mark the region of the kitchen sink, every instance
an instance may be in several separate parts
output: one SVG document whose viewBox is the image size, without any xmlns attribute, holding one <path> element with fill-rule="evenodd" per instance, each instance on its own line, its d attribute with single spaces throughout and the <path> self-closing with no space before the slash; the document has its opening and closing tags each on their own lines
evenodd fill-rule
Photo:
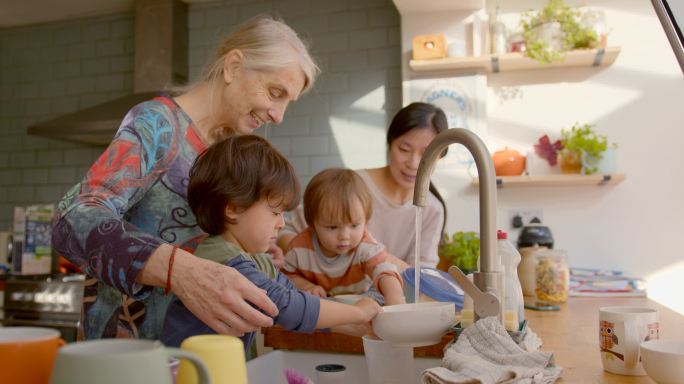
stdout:
<svg viewBox="0 0 684 384">
<path fill-rule="evenodd" d="M 340 364 L 346 367 L 345 382 L 359 384 L 369 384 L 365 355 L 307 352 L 278 350 L 270 352 L 252 360 L 247 363 L 248 377 L 248 383 L 253 384 L 287 384 L 284 374 L 284 368 L 291 368 L 305 375 L 315 382 L 316 378 L 315 366 L 322 364 Z M 442 359 L 432 358 L 414 358 L 414 373 L 415 377 L 412 383 L 420 383 L 420 375 L 423 370 L 440 365 Z"/>
</svg>

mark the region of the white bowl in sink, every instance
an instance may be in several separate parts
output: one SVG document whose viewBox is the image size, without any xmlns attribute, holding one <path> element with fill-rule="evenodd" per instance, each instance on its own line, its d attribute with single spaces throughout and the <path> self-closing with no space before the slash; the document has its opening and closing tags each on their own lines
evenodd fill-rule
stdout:
<svg viewBox="0 0 684 384">
<path fill-rule="evenodd" d="M 653 380 L 660 384 L 681 384 L 684 380 L 684 340 L 651 340 L 640 343 L 640 352 L 643 365 L 646 372 Z"/>
<path fill-rule="evenodd" d="M 383 312 L 379 313 L 372 321 L 373 332 L 383 340 L 403 345 L 409 345 L 414 347 L 438 344 L 441 340 L 442 335 L 446 333 L 455 321 L 455 304 L 450 302 L 422 302 L 418 303 L 403 304 L 383 307 Z"/>
</svg>

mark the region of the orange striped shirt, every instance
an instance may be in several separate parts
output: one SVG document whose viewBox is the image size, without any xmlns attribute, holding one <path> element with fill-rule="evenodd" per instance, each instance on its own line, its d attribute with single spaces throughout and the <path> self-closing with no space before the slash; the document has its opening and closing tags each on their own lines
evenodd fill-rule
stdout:
<svg viewBox="0 0 684 384">
<path fill-rule="evenodd" d="M 358 294 L 366 292 L 373 285 L 376 289 L 380 277 L 384 275 L 394 275 L 403 283 L 397 267 L 388 261 L 388 253 L 383 245 L 379 243 L 366 231 L 358 245 L 347 253 L 328 258 L 322 253 L 319 242 L 313 228 L 308 227 L 290 242 L 285 258 L 285 264 L 282 271 L 287 275 L 298 275 L 324 288 L 329 295 L 348 294 Z"/>
</svg>

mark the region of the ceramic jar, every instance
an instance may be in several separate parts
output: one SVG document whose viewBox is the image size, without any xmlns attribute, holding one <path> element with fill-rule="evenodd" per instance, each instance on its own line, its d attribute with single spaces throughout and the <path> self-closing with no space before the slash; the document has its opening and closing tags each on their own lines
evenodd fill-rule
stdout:
<svg viewBox="0 0 684 384">
<path fill-rule="evenodd" d="M 562 151 L 560 155 L 560 166 L 562 173 L 567 174 L 577 174 L 581 173 L 582 167 L 581 155 L 579 153 L 572 151 Z"/>
<path fill-rule="evenodd" d="M 526 158 L 517 151 L 506 148 L 504 150 L 498 151 L 493 154 L 492 159 L 496 175 L 499 176 L 515 176 L 520 175 L 525 171 Z"/>
<path fill-rule="evenodd" d="M 536 289 L 536 267 L 537 263 L 535 255 L 535 252 L 542 250 L 548 250 L 547 247 L 533 246 L 520 248 L 521 260 L 518 266 L 518 276 L 520 281 L 524 296 L 529 296 L 534 297 L 536 294 L 535 287 Z"/>
</svg>

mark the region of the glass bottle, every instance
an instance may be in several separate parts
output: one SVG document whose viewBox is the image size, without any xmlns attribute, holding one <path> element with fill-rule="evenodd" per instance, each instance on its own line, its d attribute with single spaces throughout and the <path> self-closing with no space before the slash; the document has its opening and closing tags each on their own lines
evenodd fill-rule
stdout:
<svg viewBox="0 0 684 384">
<path fill-rule="evenodd" d="M 507 45 L 506 26 L 500 21 L 499 16 L 499 7 L 497 6 L 496 10 L 491 27 L 492 49 L 492 54 L 501 54 L 507 52 Z"/>
<path fill-rule="evenodd" d="M 567 301 L 569 289 L 569 269 L 566 259 L 566 252 L 561 250 L 549 250 L 547 251 L 540 251 L 536 253 L 537 258 L 536 275 L 536 294 L 538 299 L 554 303 L 563 303 Z"/>
</svg>

